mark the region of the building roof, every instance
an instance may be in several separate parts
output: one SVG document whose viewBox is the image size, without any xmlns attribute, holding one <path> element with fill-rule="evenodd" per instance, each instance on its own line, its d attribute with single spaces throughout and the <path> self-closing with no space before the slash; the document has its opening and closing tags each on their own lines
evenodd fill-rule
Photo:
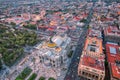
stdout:
<svg viewBox="0 0 120 80">
<path fill-rule="evenodd" d="M 93 37 L 102 38 L 101 31 L 93 29 L 89 29 L 88 34 L 88 36 Z"/>
<path fill-rule="evenodd" d="M 106 48 L 107 60 L 110 64 L 110 68 L 112 77 L 119 79 L 120 79 L 120 46 L 119 46 L 115 44 L 116 45 L 107 43 L 106 46 Z"/>
<path fill-rule="evenodd" d="M 95 53 L 96 55 L 96 53 L 101 55 L 102 53 L 103 55 L 102 46 L 102 39 L 99 39 L 95 37 L 87 37 L 84 47 L 84 51 L 86 51 L 88 53 Z"/>
<path fill-rule="evenodd" d="M 61 36 L 56 36 L 52 38 L 52 41 L 58 45 L 56 46 L 60 46 L 62 44 L 63 40 Z"/>
<path fill-rule="evenodd" d="M 107 27 L 104 31 L 105 35 L 108 36 L 108 35 L 111 36 L 120 36 L 120 30 L 115 26 L 111 26 Z"/>
<path fill-rule="evenodd" d="M 51 48 L 52 48 L 56 47 L 56 43 L 52 42 L 54 43 L 50 43 L 50 42 L 46 45 Z"/>
<path fill-rule="evenodd" d="M 120 15 L 120 11 L 118 11 L 118 15 Z"/>
<path fill-rule="evenodd" d="M 49 56 L 53 55 L 52 54 L 52 52 L 51 51 L 47 51 L 45 54 Z"/>
<path fill-rule="evenodd" d="M 58 58 L 58 56 L 64 55 L 68 52 L 66 50 L 67 44 L 68 46 L 70 42 L 70 38 L 66 36 L 58 35 L 57 36 L 53 36 L 52 38 L 52 42 L 44 42 L 40 45 L 39 49 L 38 54 L 44 56 L 48 56 L 50 58 L 54 58 L 52 59 L 57 58 Z M 59 47 L 59 45 L 60 45 L 60 46 Z"/>
<path fill-rule="evenodd" d="M 104 60 L 102 59 L 95 58 L 85 55 L 84 54 L 81 58 L 81 64 L 86 66 L 100 70 L 104 70 Z"/>
<path fill-rule="evenodd" d="M 10 23 L 11 22 L 15 22 L 13 23 L 19 24 L 23 22 L 27 21 L 31 18 L 27 17 L 25 17 L 21 16 L 23 17 L 17 16 L 9 18 L 8 19 L 7 17 L 5 21 Z"/>
</svg>

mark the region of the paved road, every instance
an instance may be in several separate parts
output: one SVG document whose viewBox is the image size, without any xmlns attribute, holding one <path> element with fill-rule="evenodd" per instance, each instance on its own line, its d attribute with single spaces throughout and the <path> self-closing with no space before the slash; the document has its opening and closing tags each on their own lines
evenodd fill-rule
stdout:
<svg viewBox="0 0 120 80">
<path fill-rule="evenodd" d="M 78 75 L 77 71 L 80 58 L 77 58 L 81 56 L 82 52 L 82 51 L 84 44 L 87 34 L 87 28 L 86 28 L 89 24 L 91 20 L 93 13 L 93 8 L 95 3 L 93 3 L 93 5 L 91 9 L 90 10 L 89 14 L 87 18 L 87 21 L 85 25 L 82 33 L 80 37 L 79 38 L 77 46 L 74 52 L 74 54 L 69 67 L 66 75 L 64 79 L 65 80 L 86 80 L 84 78 L 80 77 L 78 77 Z"/>
</svg>

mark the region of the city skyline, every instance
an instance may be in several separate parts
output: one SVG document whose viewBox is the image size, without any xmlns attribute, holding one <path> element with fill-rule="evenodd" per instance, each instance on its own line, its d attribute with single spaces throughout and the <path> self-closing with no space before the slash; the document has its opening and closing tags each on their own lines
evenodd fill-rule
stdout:
<svg viewBox="0 0 120 80">
<path fill-rule="evenodd" d="M 0 80 L 120 80 L 120 4 L 119 0 L 0 0 Z"/>
</svg>

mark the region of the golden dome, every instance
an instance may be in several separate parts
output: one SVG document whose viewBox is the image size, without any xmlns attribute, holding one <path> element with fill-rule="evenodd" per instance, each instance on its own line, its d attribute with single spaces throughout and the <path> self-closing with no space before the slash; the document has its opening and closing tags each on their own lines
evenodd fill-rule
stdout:
<svg viewBox="0 0 120 80">
<path fill-rule="evenodd" d="M 47 46 L 51 48 L 56 47 L 56 44 L 54 43 L 47 43 Z"/>
</svg>

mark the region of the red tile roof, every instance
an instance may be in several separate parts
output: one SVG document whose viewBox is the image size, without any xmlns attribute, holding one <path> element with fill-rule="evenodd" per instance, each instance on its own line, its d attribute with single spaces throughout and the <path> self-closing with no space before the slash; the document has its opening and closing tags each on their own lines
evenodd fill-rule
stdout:
<svg viewBox="0 0 120 80">
<path fill-rule="evenodd" d="M 118 15 L 120 15 L 120 11 L 118 11 Z"/>
<path fill-rule="evenodd" d="M 104 31 L 105 35 L 110 35 L 113 36 L 111 35 L 116 36 L 120 36 L 120 30 L 115 26 L 111 26 L 107 27 Z"/>
<path fill-rule="evenodd" d="M 101 21 L 113 21 L 113 18 L 103 18 L 105 19 L 101 19 Z"/>
<path fill-rule="evenodd" d="M 118 60 L 116 61 L 120 61 L 120 51 L 119 50 L 120 46 L 112 44 L 106 44 L 106 49 L 107 59 L 110 64 L 111 72 L 113 77 L 119 79 L 120 79 L 120 67 L 119 69 L 120 65 L 118 66 L 115 61 Z M 116 54 L 111 53 L 110 51 L 110 47 L 114 48 L 116 50 Z"/>
<path fill-rule="evenodd" d="M 103 59 L 94 58 L 86 55 L 82 55 L 84 56 L 80 58 L 83 60 L 81 61 L 82 65 L 83 65 L 97 69 L 102 70 L 104 70 L 104 63 Z"/>
</svg>

